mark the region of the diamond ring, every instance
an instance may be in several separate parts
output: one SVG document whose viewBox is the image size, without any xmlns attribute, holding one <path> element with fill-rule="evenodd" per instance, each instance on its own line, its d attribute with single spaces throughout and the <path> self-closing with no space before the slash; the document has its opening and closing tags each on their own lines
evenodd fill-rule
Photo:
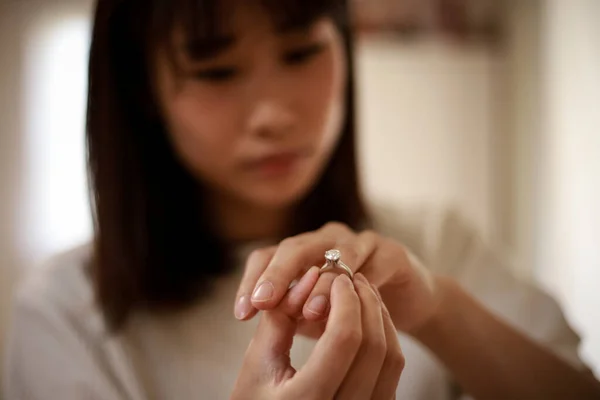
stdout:
<svg viewBox="0 0 600 400">
<path fill-rule="evenodd" d="M 319 273 L 321 274 L 332 270 L 338 268 L 342 270 L 352 279 L 353 277 L 353 273 L 351 269 L 345 264 L 341 260 L 341 252 L 336 249 L 332 249 L 325 252 L 325 256 L 326 262 L 321 268 Z"/>
</svg>

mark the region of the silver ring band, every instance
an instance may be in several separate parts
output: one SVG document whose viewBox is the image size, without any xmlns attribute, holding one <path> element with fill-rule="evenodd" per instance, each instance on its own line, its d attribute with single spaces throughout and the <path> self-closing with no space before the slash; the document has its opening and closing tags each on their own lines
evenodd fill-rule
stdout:
<svg viewBox="0 0 600 400">
<path fill-rule="evenodd" d="M 337 268 L 341 269 L 344 272 L 353 280 L 353 273 L 351 269 L 346 264 L 341 261 L 341 255 L 340 251 L 335 249 L 330 249 L 325 254 L 326 263 L 320 268 L 319 274 L 333 270 Z"/>
</svg>

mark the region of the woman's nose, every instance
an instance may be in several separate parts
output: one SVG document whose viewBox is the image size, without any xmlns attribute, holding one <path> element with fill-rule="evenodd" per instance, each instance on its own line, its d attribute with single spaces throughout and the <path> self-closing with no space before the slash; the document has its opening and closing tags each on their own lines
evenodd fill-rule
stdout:
<svg viewBox="0 0 600 400">
<path fill-rule="evenodd" d="M 295 122 L 295 117 L 290 109 L 277 101 L 260 101 L 253 109 L 249 122 L 249 129 L 252 134 L 269 139 L 276 139 L 285 137 L 292 132 Z"/>
</svg>

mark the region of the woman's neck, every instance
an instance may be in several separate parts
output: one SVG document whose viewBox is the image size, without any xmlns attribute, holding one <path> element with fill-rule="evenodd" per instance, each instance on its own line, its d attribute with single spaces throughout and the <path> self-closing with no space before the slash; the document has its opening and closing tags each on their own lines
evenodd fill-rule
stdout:
<svg viewBox="0 0 600 400">
<path fill-rule="evenodd" d="M 257 206 L 228 198 L 219 197 L 211 199 L 210 212 L 215 222 L 219 234 L 228 241 L 237 242 L 260 240 L 267 240 L 276 239 L 284 236 L 289 229 L 291 220 L 292 212 L 289 207 L 280 209 L 263 207 Z"/>
</svg>

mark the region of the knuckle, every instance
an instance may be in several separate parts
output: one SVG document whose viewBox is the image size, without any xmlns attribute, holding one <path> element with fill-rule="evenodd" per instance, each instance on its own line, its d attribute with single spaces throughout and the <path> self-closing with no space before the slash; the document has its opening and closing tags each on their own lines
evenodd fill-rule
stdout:
<svg viewBox="0 0 600 400">
<path fill-rule="evenodd" d="M 344 224 L 340 222 L 336 221 L 333 221 L 326 223 L 323 228 L 324 230 L 333 231 L 349 231 L 349 228 Z"/>
<path fill-rule="evenodd" d="M 401 243 L 391 238 L 385 238 L 384 242 L 385 246 L 389 252 L 391 252 L 397 254 L 399 253 L 404 256 L 406 254 L 406 250 L 405 246 Z"/>
<path fill-rule="evenodd" d="M 375 239 L 379 237 L 379 234 L 373 230 L 369 229 L 364 231 L 360 234 L 364 239 L 368 239 L 370 240 Z"/>
<path fill-rule="evenodd" d="M 391 248 L 398 247 L 397 243 L 394 240 L 387 237 L 386 237 L 381 240 L 381 246 L 383 250 L 389 251 Z"/>
<path fill-rule="evenodd" d="M 405 258 L 405 252 L 404 247 L 397 242 L 392 239 L 386 238 L 381 241 L 381 242 L 378 248 L 379 250 L 379 256 L 382 262 L 389 263 L 397 263 L 400 258 L 400 260 Z"/>
<path fill-rule="evenodd" d="M 261 249 L 256 249 L 252 251 L 248 258 L 248 264 L 253 264 L 263 262 L 269 259 L 271 254 L 273 250 L 272 248 L 259 248 Z"/>
<path fill-rule="evenodd" d="M 386 358 L 386 364 L 389 365 L 389 368 L 398 371 L 402 371 L 405 366 L 405 358 L 401 350 L 399 348 L 388 352 Z"/>
</svg>

